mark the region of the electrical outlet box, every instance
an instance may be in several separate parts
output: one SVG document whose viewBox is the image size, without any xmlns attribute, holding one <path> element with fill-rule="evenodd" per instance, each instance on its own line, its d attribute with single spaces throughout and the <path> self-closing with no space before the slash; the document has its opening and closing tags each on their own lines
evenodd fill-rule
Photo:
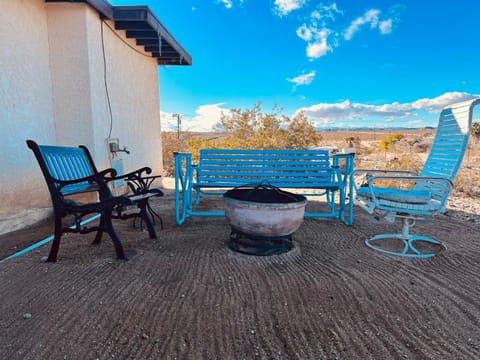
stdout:
<svg viewBox="0 0 480 360">
<path fill-rule="evenodd" d="M 119 144 L 119 139 L 117 138 L 111 138 L 109 139 L 108 140 L 109 148 L 110 152 L 114 153 L 120 151 Z"/>
</svg>

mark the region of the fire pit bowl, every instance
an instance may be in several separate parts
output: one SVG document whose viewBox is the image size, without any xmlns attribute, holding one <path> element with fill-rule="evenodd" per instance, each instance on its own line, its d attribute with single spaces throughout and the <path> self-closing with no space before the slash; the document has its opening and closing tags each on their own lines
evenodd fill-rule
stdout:
<svg viewBox="0 0 480 360">
<path fill-rule="evenodd" d="M 287 192 L 271 186 L 260 185 L 254 188 L 236 188 L 228 191 L 223 195 L 226 217 L 232 229 L 230 248 L 242 252 L 257 255 L 269 255 L 289 251 L 293 246 L 291 235 L 302 225 L 307 199 L 303 196 Z"/>
</svg>

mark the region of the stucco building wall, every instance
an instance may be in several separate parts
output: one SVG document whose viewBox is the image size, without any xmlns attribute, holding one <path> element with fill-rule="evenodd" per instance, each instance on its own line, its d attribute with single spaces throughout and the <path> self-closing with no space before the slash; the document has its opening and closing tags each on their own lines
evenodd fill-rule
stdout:
<svg viewBox="0 0 480 360">
<path fill-rule="evenodd" d="M 0 233 L 5 233 L 35 222 L 51 213 L 50 198 L 43 177 L 31 151 L 26 147 L 25 140 L 32 139 L 41 144 L 55 144 L 73 146 L 84 144 L 90 149 L 99 169 L 121 164 L 126 172 L 142 166 L 149 166 L 158 174 L 162 169 L 160 120 L 159 113 L 158 66 L 156 60 L 136 46 L 134 41 L 126 39 L 123 31 L 113 31 L 113 23 L 104 24 L 102 42 L 102 21 L 97 11 L 85 3 L 46 3 L 42 0 L 5 1 L 0 17 L 0 90 L 1 128 L 0 141 L 3 145 L 3 154 L 0 158 L 0 184 Z M 114 158 L 108 148 L 108 136 L 119 139 L 121 147 L 126 145 L 131 154 L 120 153 Z M 106 78 L 112 113 L 110 117 L 104 74 Z"/>
<path fill-rule="evenodd" d="M 14 230 L 24 223 L 34 222 L 44 217 L 46 212 L 43 208 L 49 205 L 43 178 L 37 164 L 33 161 L 31 151 L 26 147 L 25 140 L 31 138 L 43 143 L 56 143 L 48 41 L 48 26 L 44 0 L 30 0 L 28 1 L 2 1 L 2 9 L 0 16 L 0 117 L 1 124 L 0 141 L 2 145 L 2 154 L 0 160 L 0 233 Z"/>
<path fill-rule="evenodd" d="M 128 148 L 131 154 L 119 153 L 112 160 L 122 160 L 125 171 L 133 170 L 141 166 L 150 166 L 156 173 L 160 172 L 162 167 L 159 99 L 158 82 L 158 70 L 156 60 L 136 46 L 134 40 L 128 39 L 124 36 L 124 31 L 114 31 L 114 24 L 107 20 L 103 25 L 98 13 L 92 8 L 80 3 L 47 3 L 49 23 L 50 57 L 54 70 L 53 81 L 55 116 L 58 143 L 69 145 L 83 143 L 89 148 L 99 168 L 110 167 L 112 158 L 107 145 L 109 137 L 120 139 L 120 145 Z M 109 104 L 113 113 L 110 118 Z"/>
</svg>

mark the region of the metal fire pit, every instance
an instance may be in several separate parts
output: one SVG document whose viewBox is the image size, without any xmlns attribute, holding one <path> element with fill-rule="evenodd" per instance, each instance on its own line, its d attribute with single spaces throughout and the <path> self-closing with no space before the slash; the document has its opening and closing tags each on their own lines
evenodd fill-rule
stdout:
<svg viewBox="0 0 480 360">
<path fill-rule="evenodd" d="M 292 235 L 302 225 L 307 199 L 303 196 L 287 192 L 268 184 L 262 183 L 254 187 L 238 188 L 227 191 L 224 195 L 225 215 L 232 229 L 229 246 L 232 250 L 248 254 L 261 256 L 278 254 L 286 252 L 293 248 Z"/>
</svg>

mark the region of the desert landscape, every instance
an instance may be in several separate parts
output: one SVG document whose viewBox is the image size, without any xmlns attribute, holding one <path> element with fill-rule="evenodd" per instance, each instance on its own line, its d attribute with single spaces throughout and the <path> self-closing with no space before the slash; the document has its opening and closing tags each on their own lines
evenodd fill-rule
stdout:
<svg viewBox="0 0 480 360">
<path fill-rule="evenodd" d="M 47 222 L 0 237 L 2 311 L 0 315 L 0 358 L 7 359 L 388 359 L 478 359 L 480 355 L 480 315 L 478 274 L 480 270 L 478 232 L 480 224 L 480 201 L 466 191 L 457 191 L 450 199 L 447 212 L 428 221 L 418 223 L 414 231 L 441 239 L 448 248 L 431 259 L 407 259 L 384 255 L 367 248 L 363 241 L 373 234 L 400 227 L 374 217 L 355 206 L 355 224 L 350 227 L 334 220 L 306 219 L 294 237 L 295 248 L 286 254 L 267 257 L 255 257 L 232 252 L 227 246 L 230 229 L 224 218 L 190 218 L 181 226 L 175 225 L 174 214 L 173 178 L 165 178 L 162 185 L 166 196 L 154 199 L 152 206 L 163 218 L 163 230 L 157 222 L 158 240 L 149 240 L 147 232 L 134 228 L 131 222 L 117 222 L 116 226 L 130 259 L 126 262 L 116 260 L 111 241 L 106 237 L 99 246 L 91 246 L 92 236 L 70 234 L 63 239 L 57 263 L 43 263 L 51 244 L 46 244 L 10 260 L 5 258 L 51 234 L 52 224 Z M 478 171 L 477 150 L 475 146 L 461 171 Z M 343 133 L 334 140 L 323 139 L 329 146 L 343 146 L 349 134 Z M 207 207 L 222 207 L 221 198 L 213 197 L 201 205 Z M 366 164 L 385 159 L 385 154 L 372 152 Z M 401 159 L 400 147 L 387 155 L 388 160 Z M 360 149 L 368 154 L 368 146 L 373 140 L 361 140 Z M 308 205 L 312 210 L 324 206 L 320 201 L 309 201 Z"/>
</svg>

